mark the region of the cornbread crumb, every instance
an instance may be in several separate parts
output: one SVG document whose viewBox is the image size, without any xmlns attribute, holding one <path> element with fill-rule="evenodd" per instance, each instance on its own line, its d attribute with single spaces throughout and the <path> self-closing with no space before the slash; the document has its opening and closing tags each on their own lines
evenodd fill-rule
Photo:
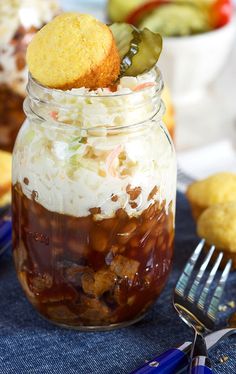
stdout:
<svg viewBox="0 0 236 374">
<path fill-rule="evenodd" d="M 235 300 L 234 302 L 233 300 L 227 303 L 227 304 L 230 308 L 234 309 L 236 306 Z"/>
<path fill-rule="evenodd" d="M 221 364 L 222 363 L 226 363 L 224 362 L 228 361 L 229 357 L 224 355 L 222 356 L 221 356 L 219 360 Z"/>
<path fill-rule="evenodd" d="M 219 305 L 218 309 L 220 312 L 224 312 L 227 311 L 228 308 L 227 305 Z"/>
<path fill-rule="evenodd" d="M 26 58 L 28 64 L 29 70 L 34 78 L 41 84 L 52 88 L 67 89 L 82 87 L 94 89 L 111 85 L 118 77 L 120 69 L 120 59 L 113 35 L 109 27 L 89 15 L 77 13 L 63 13 L 55 18 L 41 29 L 33 38 L 28 48 Z"/>
</svg>

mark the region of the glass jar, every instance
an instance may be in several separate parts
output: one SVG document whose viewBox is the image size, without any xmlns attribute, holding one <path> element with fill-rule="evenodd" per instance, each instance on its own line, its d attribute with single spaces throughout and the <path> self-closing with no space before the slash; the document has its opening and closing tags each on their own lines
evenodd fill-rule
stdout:
<svg viewBox="0 0 236 374">
<path fill-rule="evenodd" d="M 52 19 L 57 14 L 59 9 L 57 0 L 5 0 L 0 2 L 0 149 L 8 151 L 12 151 L 17 133 L 24 119 L 24 114 L 22 109 L 24 97 L 26 96 L 27 72 L 25 57 L 27 47 L 34 34 L 44 25 Z"/>
<path fill-rule="evenodd" d="M 163 85 L 160 73 L 156 67 L 152 72 L 155 78 L 155 85 L 144 85 L 137 93 L 126 90 L 116 94 L 102 89 L 95 94 L 85 89 L 66 91 L 49 89 L 41 86 L 30 77 L 28 87 L 29 95 L 24 104 L 24 109 L 28 119 L 21 128 L 14 148 L 13 159 L 13 254 L 18 278 L 29 300 L 43 317 L 59 325 L 81 329 L 109 329 L 130 324 L 140 319 L 161 293 L 171 269 L 173 251 L 176 181 L 176 162 L 172 143 L 166 129 L 162 123 L 164 108 L 160 97 Z"/>
</svg>

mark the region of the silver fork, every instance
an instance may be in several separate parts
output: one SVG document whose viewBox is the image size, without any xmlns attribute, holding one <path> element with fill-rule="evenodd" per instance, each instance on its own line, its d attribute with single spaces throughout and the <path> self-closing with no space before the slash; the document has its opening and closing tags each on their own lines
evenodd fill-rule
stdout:
<svg viewBox="0 0 236 374">
<path fill-rule="evenodd" d="M 177 169 L 177 180 L 178 190 L 182 192 L 185 192 L 189 184 L 190 184 L 196 181 L 196 180 L 187 174 L 178 166 Z"/>
<path fill-rule="evenodd" d="M 199 373 L 212 373 L 210 361 L 208 357 L 204 336 L 208 332 L 214 330 L 218 312 L 218 308 L 232 264 L 231 260 L 228 261 L 214 290 L 212 290 L 213 286 L 213 282 L 223 257 L 222 251 L 218 256 L 201 291 L 201 281 L 205 273 L 207 267 L 214 252 L 215 248 L 214 246 L 211 247 L 202 264 L 195 278 L 191 284 L 192 273 L 205 244 L 205 240 L 201 240 L 186 265 L 176 285 L 173 295 L 173 304 L 181 319 L 189 326 L 193 328 L 195 334 L 191 357 L 193 358 L 190 368 L 190 373 L 198 374 Z M 200 290 L 200 296 L 198 297 Z M 189 290 L 190 283 L 191 285 Z"/>
</svg>

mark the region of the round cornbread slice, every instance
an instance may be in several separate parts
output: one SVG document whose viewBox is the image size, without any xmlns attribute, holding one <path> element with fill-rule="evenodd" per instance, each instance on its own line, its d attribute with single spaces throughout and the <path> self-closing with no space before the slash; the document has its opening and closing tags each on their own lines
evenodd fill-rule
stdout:
<svg viewBox="0 0 236 374">
<path fill-rule="evenodd" d="M 216 253 L 223 250 L 225 259 L 231 258 L 233 261 L 233 267 L 236 268 L 236 201 L 232 202 L 214 205 L 205 210 L 202 214 L 198 220 L 197 225 L 197 232 L 200 237 L 205 238 L 208 245 L 216 245 Z"/>
<path fill-rule="evenodd" d="M 50 88 L 65 89 L 84 87 L 92 89 L 107 87 L 113 84 L 119 76 L 120 68 L 120 59 L 113 35 L 109 27 L 89 15 L 77 13 L 63 13 L 55 18 L 41 29 L 33 38 L 27 50 L 26 58 L 30 73 L 39 83 Z"/>
<path fill-rule="evenodd" d="M 188 188 L 186 192 L 186 196 L 190 204 L 192 209 L 193 217 L 197 220 L 203 211 L 209 207 L 215 204 L 224 203 L 234 201 L 236 201 L 236 174 L 227 172 L 221 172 L 213 175 L 203 180 L 192 183 Z"/>
</svg>

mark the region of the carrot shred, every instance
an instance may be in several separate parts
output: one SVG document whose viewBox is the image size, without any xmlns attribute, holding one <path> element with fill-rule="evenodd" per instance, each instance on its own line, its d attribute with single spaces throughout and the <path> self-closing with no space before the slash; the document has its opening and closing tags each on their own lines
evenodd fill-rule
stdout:
<svg viewBox="0 0 236 374">
<path fill-rule="evenodd" d="M 112 176 L 115 177 L 117 176 L 117 172 L 116 172 L 114 163 L 116 159 L 122 151 L 122 148 L 124 148 L 120 145 L 118 145 L 114 150 L 110 152 L 110 153 L 107 157 L 106 161 L 106 165 L 108 173 Z"/>
<path fill-rule="evenodd" d="M 133 90 L 134 91 L 138 91 L 146 88 L 155 86 L 155 83 L 151 82 L 145 82 L 147 83 L 143 83 L 136 86 Z"/>
<path fill-rule="evenodd" d="M 55 120 L 59 119 L 58 118 L 58 112 L 56 111 L 52 111 L 50 114 L 51 117 Z"/>
</svg>

